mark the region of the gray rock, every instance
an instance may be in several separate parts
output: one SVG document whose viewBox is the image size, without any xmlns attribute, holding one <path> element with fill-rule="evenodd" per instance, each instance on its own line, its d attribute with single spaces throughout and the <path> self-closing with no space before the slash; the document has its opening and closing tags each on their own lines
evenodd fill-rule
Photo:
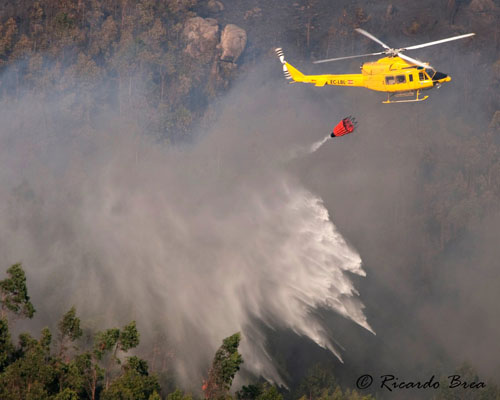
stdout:
<svg viewBox="0 0 500 400">
<path fill-rule="evenodd" d="M 222 50 L 221 60 L 226 61 L 232 62 L 236 62 L 236 61 L 243 51 L 246 45 L 247 37 L 245 30 L 237 26 L 232 24 L 228 24 L 224 29 L 221 36 L 221 41 L 220 46 Z"/>
<path fill-rule="evenodd" d="M 217 45 L 218 39 L 219 28 L 217 20 L 210 18 L 193 17 L 186 21 L 183 31 L 183 36 L 187 44 L 185 51 L 191 56 L 195 58 L 201 57 L 206 58 L 213 55 Z"/>
</svg>

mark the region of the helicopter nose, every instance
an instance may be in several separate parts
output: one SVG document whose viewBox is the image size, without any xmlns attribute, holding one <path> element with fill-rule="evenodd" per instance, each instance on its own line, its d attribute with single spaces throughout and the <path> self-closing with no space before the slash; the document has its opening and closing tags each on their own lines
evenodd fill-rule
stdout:
<svg viewBox="0 0 500 400">
<path fill-rule="evenodd" d="M 449 82 L 451 81 L 451 77 L 444 73 L 437 71 L 433 78 L 433 82 L 436 84 L 440 83 Z"/>
<path fill-rule="evenodd" d="M 443 74 L 445 76 L 443 77 L 438 80 L 440 83 L 449 82 L 451 81 L 451 77 L 449 75 Z"/>
</svg>

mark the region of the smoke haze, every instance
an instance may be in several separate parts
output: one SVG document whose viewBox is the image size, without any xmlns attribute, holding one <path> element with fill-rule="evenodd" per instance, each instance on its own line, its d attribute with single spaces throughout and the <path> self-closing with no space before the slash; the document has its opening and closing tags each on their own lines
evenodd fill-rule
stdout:
<svg viewBox="0 0 500 400">
<path fill-rule="evenodd" d="M 22 260 L 28 274 L 28 284 L 40 321 L 55 320 L 74 303 L 87 324 L 98 329 L 137 320 L 144 338 L 159 330 L 166 332 L 175 356 L 170 360 L 183 380 L 197 388 L 221 339 L 241 329 L 244 337 L 241 344 L 246 367 L 280 383 L 281 379 L 266 349 L 266 336 L 255 320 L 276 331 L 290 329 L 331 350 L 346 363 L 335 371 L 351 388 L 361 373 L 391 373 L 413 379 L 428 379 L 431 374 L 450 375 L 464 360 L 470 361 L 485 378 L 498 376 L 499 364 L 494 350 L 500 330 L 497 261 L 498 216 L 471 200 L 477 169 L 470 173 L 463 193 L 454 193 L 458 171 L 470 171 L 475 161 L 459 150 L 477 142 L 489 145 L 484 134 L 491 116 L 484 106 L 491 79 L 487 64 L 460 42 L 410 54 L 453 76 L 452 83 L 432 92 L 424 103 L 387 106 L 379 103 L 384 96 L 361 89 L 323 88 L 285 84 L 277 59 L 256 68 L 223 99 L 212 127 L 198 129 L 194 142 L 173 147 L 156 143 L 130 118 L 103 111 L 90 130 L 73 127 L 65 112 L 66 98 L 46 102 L 27 97 L 0 110 L 0 213 L 0 241 L 3 266 Z M 436 204 L 464 225 L 470 234 L 429 255 L 440 228 L 435 226 Z M 452 36 L 449 28 L 436 27 L 427 37 L 384 34 L 365 27 L 393 46 L 405 45 Z M 355 36 L 338 47 L 334 35 L 329 56 L 376 51 L 375 45 Z M 352 113 L 360 123 L 355 133 L 317 146 L 340 119 Z M 299 61 L 296 66 L 306 73 L 357 71 L 360 62 L 317 68 Z M 287 59 L 295 66 L 294 44 L 276 43 L 284 48 Z M 478 210 L 484 213 L 481 220 L 466 219 Z M 486 160 L 486 151 L 479 147 L 478 160 Z M 414 16 L 408 15 L 403 23 L 409 26 Z M 325 311 L 332 310 L 346 318 L 338 318 Z M 479 34 L 473 40 L 488 41 Z M 488 57 L 498 58 L 493 48 Z"/>
<path fill-rule="evenodd" d="M 155 143 L 129 120 L 111 113 L 95 118 L 100 121 L 94 128 L 78 129 L 67 126 L 63 100 L 44 102 L 31 96 L 3 108 L 1 115 L 0 147 L 2 163 L 0 201 L 2 205 L 0 227 L 2 263 L 8 264 L 21 260 L 27 271 L 29 290 L 41 317 L 54 320 L 61 315 L 44 316 L 44 309 L 62 313 L 74 303 L 83 320 L 100 329 L 136 319 L 145 338 L 153 328 L 164 332 L 175 353 L 173 363 L 182 381 L 196 386 L 222 338 L 241 330 L 244 337 L 241 346 L 246 368 L 273 381 L 282 381 L 267 353 L 264 335 L 251 325 L 256 319 L 273 329 L 290 329 L 328 349 L 341 359 L 342 355 L 315 311 L 319 309 L 332 310 L 371 331 L 349 273 L 365 276 L 358 253 L 348 245 L 331 221 L 320 197 L 302 185 L 289 168 L 291 148 L 301 141 L 307 147 L 313 136 L 308 121 L 292 111 L 300 102 L 281 101 L 287 87 L 275 85 L 274 94 L 255 77 L 249 77 L 248 81 L 238 86 L 220 107 L 221 111 L 212 127 L 198 135 L 194 143 L 174 146 Z"/>
</svg>

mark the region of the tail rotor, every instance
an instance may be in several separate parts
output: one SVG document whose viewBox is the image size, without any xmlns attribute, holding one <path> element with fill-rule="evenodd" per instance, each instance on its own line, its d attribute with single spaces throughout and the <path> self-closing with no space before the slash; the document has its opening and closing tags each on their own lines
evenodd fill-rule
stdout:
<svg viewBox="0 0 500 400">
<path fill-rule="evenodd" d="M 286 65 L 286 60 L 285 62 L 284 54 L 282 48 L 276 48 L 275 51 L 279 59 L 283 66 L 283 72 L 285 76 L 285 78 L 290 80 L 292 77 L 290 74 Z"/>
</svg>

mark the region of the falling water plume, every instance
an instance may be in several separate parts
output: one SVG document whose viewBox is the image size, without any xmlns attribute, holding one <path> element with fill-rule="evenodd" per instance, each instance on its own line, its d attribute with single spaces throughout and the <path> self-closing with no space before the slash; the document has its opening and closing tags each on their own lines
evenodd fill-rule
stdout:
<svg viewBox="0 0 500 400">
<path fill-rule="evenodd" d="M 163 331 L 175 352 L 172 366 L 185 385 L 198 383 L 221 339 L 237 331 L 243 334 L 242 349 L 246 368 L 276 382 L 283 382 L 266 350 L 266 337 L 252 321 L 259 320 L 271 328 L 288 328 L 340 356 L 340 352 L 317 314 L 318 309 L 335 311 L 371 331 L 349 274 L 364 275 L 360 257 L 346 242 L 333 224 L 321 199 L 303 186 L 277 155 L 290 151 L 285 136 L 305 128 L 297 121 L 287 129 L 277 129 L 288 110 L 279 110 L 279 97 L 269 96 L 265 87 L 248 96 L 230 97 L 213 127 L 190 146 L 177 148 L 156 143 L 135 129 L 120 115 L 108 113 L 89 131 L 72 131 L 60 118 L 61 103 L 56 100 L 50 103 L 27 98 L 0 110 L 0 205 L 0 252 L 4 265 L 21 260 L 26 268 L 33 300 L 42 314 L 45 308 L 55 315 L 66 305 L 75 305 L 83 320 L 93 321 L 95 329 L 136 319 L 144 338 L 152 336 L 153 324 Z M 240 114 L 242 109 L 261 118 L 249 124 Z M 327 141 L 326 137 L 309 148 L 312 153 Z M 48 119 L 50 129 L 40 129 Z"/>
</svg>

